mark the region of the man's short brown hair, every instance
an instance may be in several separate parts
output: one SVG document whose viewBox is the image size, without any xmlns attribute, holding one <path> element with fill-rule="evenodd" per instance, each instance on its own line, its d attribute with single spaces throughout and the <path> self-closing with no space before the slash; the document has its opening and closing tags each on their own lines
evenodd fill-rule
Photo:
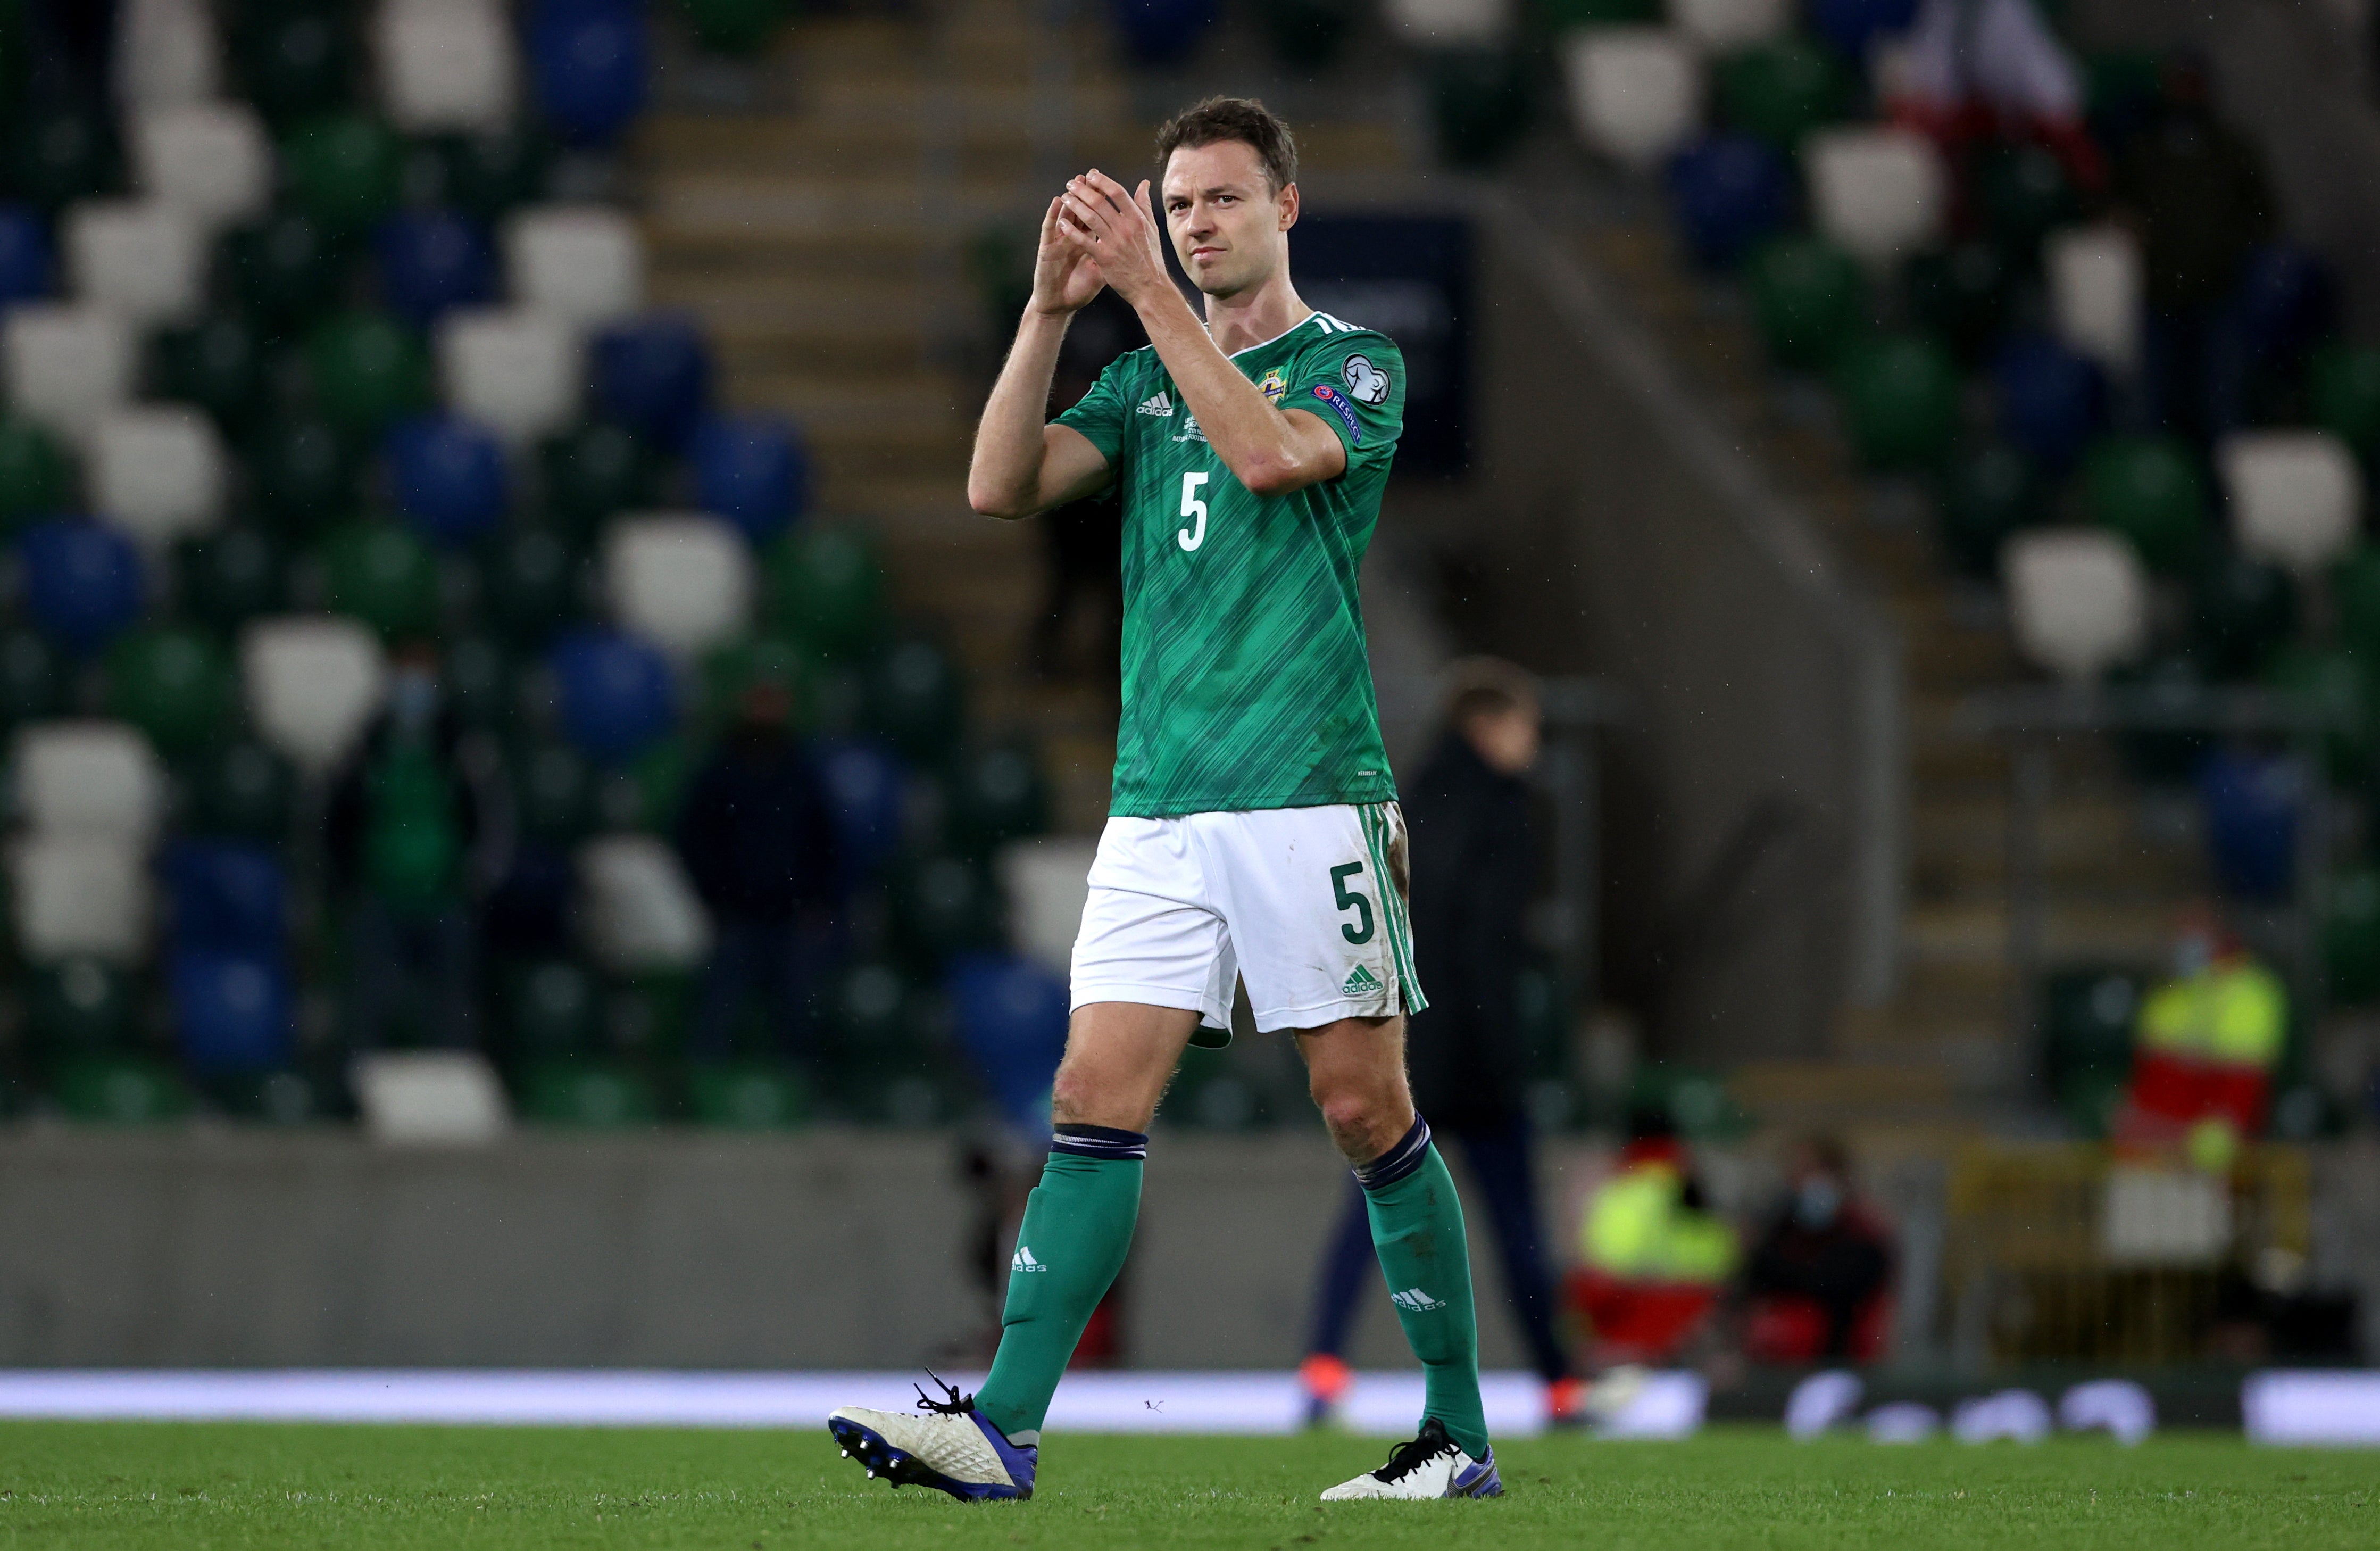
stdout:
<svg viewBox="0 0 2380 1551">
<path fill-rule="evenodd" d="M 1229 141 L 1245 143 L 1256 153 L 1273 195 L 1295 180 L 1298 158 L 1293 137 L 1287 125 L 1256 99 L 1219 96 L 1208 97 L 1178 114 L 1160 128 L 1155 140 L 1160 177 L 1174 151 Z"/>
<path fill-rule="evenodd" d="M 1459 730 L 1481 716 L 1497 716 L 1522 710 L 1535 712 L 1540 704 L 1536 678 L 1515 664 L 1488 655 L 1458 659 L 1445 670 L 1445 725 Z"/>
</svg>

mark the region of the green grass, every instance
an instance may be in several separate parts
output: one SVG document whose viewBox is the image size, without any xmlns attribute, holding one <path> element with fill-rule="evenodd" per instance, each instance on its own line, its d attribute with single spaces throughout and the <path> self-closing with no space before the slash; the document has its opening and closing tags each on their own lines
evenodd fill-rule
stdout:
<svg viewBox="0 0 2380 1551">
<path fill-rule="evenodd" d="M 1375 1440 L 1055 1437 L 1039 1495 L 1030 1503 L 970 1508 L 913 1488 L 893 1495 L 839 1459 L 823 1433 L 0 1423 L 0 1548 L 395 1548 L 698 1547 L 1035 1548 L 1228 1547 L 1239 1551 L 1480 1547 L 1494 1551 L 1677 1547 L 2022 1547 L 2024 1551 L 2284 1547 L 2296 1551 L 2380 1545 L 2380 1462 L 2366 1455 L 2257 1450 L 2230 1436 L 2173 1435 L 2131 1451 L 2095 1439 L 1969 1447 L 1948 1443 L 1890 1449 L 1851 1440 L 1797 1447 L 1769 1430 L 1721 1429 L 1685 1445 L 1604 1444 L 1570 1436 L 1509 1443 L 1500 1453 L 1510 1494 L 1501 1501 L 1320 1507 L 1316 1491 L 1386 1457 Z"/>
</svg>

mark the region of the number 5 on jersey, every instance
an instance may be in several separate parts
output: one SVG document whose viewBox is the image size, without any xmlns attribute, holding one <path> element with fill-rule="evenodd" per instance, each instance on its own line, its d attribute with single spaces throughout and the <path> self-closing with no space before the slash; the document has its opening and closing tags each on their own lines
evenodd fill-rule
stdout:
<svg viewBox="0 0 2380 1551">
<path fill-rule="evenodd" d="M 1210 478 L 1210 472 L 1184 473 L 1180 516 L 1195 519 L 1194 526 L 1177 531 L 1177 541 L 1184 552 L 1197 551 L 1206 536 L 1208 504 L 1198 497 L 1198 491 Z"/>
</svg>

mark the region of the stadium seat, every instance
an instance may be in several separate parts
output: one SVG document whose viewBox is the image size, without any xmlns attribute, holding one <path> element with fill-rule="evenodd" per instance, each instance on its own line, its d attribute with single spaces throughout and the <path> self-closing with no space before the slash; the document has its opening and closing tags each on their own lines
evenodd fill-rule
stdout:
<svg viewBox="0 0 2380 1551">
<path fill-rule="evenodd" d="M 38 209 L 52 213 L 75 201 L 98 195 L 107 189 L 115 171 L 115 145 L 111 120 L 91 104 L 65 99 L 30 106 L 5 146 L 13 190 Z"/>
<path fill-rule="evenodd" d="M 404 155 L 402 143 L 384 123 L 362 115 L 348 113 L 307 119 L 284 139 L 280 154 L 285 183 L 298 208 L 333 238 L 360 236 L 396 207 L 400 194 Z"/>
<path fill-rule="evenodd" d="M 771 36 L 794 14 L 794 0 L 685 0 L 685 10 L 698 43 L 707 50 L 747 56 L 759 52 Z"/>
<path fill-rule="evenodd" d="M 84 720 L 37 724 L 19 730 L 14 748 L 18 810 L 30 829 L 39 835 L 107 839 L 145 848 L 160 823 L 164 797 L 164 774 L 147 739 L 136 727 L 121 722 Z"/>
<path fill-rule="evenodd" d="M 777 1062 L 741 1061 L 695 1062 L 686 1070 L 686 1098 L 691 1117 L 697 1125 L 727 1130 L 755 1131 L 798 1126 L 809 1117 L 811 1099 L 802 1072 Z"/>
<path fill-rule="evenodd" d="M 112 963 L 88 957 L 67 957 L 42 967 L 31 973 L 25 1029 L 36 1056 L 45 1063 L 62 1058 L 122 1051 L 134 1043 L 137 987 L 132 977 Z"/>
<path fill-rule="evenodd" d="M 503 1136 L 510 1117 L 501 1083 L 486 1057 L 476 1052 L 412 1050 L 366 1053 L 358 1056 L 350 1071 L 358 1109 L 368 1135 L 382 1143 L 452 1145 L 482 1144 Z"/>
<path fill-rule="evenodd" d="M 179 947 L 275 959 L 286 950 L 289 927 L 288 878 L 278 848 L 239 839 L 184 839 L 170 844 L 161 861 L 160 873 L 164 882 L 172 939 Z"/>
<path fill-rule="evenodd" d="M 1811 27 L 1846 59 L 1865 60 L 1873 44 L 1881 38 L 1906 31 L 1915 18 L 1918 0 L 1807 0 L 1805 10 Z"/>
<path fill-rule="evenodd" d="M 548 655 L 555 678 L 563 727 L 573 743 L 590 759 L 611 764 L 628 759 L 670 730 L 676 721 L 676 689 L 669 664 L 656 647 L 625 633 L 583 627 L 564 635 Z"/>
<path fill-rule="evenodd" d="M 1656 27 L 1580 29 L 1561 40 L 1560 48 L 1573 129 L 1588 146 L 1625 166 L 1645 171 L 1668 159 L 1695 133 L 1701 119 L 1703 86 L 1700 61 L 1682 37 Z"/>
<path fill-rule="evenodd" d="M 188 833 L 210 837 L 255 840 L 278 846 L 287 836 L 292 781 L 285 763 L 263 745 L 242 738 L 206 751 L 189 766 L 184 824 Z"/>
<path fill-rule="evenodd" d="M 285 601 L 286 556 L 272 540 L 253 526 L 226 526 L 182 542 L 176 551 L 176 600 L 198 621 L 228 636 L 251 618 L 280 610 Z"/>
<path fill-rule="evenodd" d="M 516 207 L 535 200 L 544 189 L 552 150 L 543 135 L 529 124 L 517 124 L 496 131 L 443 137 L 436 145 L 444 201 L 492 226 Z"/>
<path fill-rule="evenodd" d="M 2078 200 L 2064 164 L 2051 148 L 2031 140 L 1985 145 L 1971 160 L 1973 203 L 1979 208 L 1987 238 L 2014 259 L 2028 263 L 2040 255 L 2055 229 L 2076 218 Z"/>
<path fill-rule="evenodd" d="M 1001 848 L 994 867 L 1005 903 L 1010 940 L 1016 950 L 1054 974 L 1069 974 L 1073 949 L 1087 898 L 1087 875 L 1098 848 L 1095 839 L 1074 837 L 1046 837 L 1013 841 Z"/>
<path fill-rule="evenodd" d="M 2127 378 L 2139 368 L 2143 345 L 2143 261 L 2138 238 L 2120 226 L 2104 225 L 2053 233 L 2045 245 L 2044 261 L 2058 336 L 2074 351 L 2098 362 L 2111 375 Z"/>
<path fill-rule="evenodd" d="M 612 1130 L 649 1125 L 657 1118 L 658 1104 L 650 1082 L 630 1066 L 615 1060 L 552 1058 L 528 1062 L 521 1069 L 518 1082 L 519 1110 L 523 1119 L 540 1124 L 594 1130 Z"/>
<path fill-rule="evenodd" d="M 451 209 L 427 209 L 400 212 L 380 223 L 372 240 L 382 299 L 390 310 L 416 328 L 428 329 L 450 310 L 483 304 L 491 299 L 493 282 L 493 263 L 486 235 L 474 221 Z"/>
<path fill-rule="evenodd" d="M 2338 1007 L 2358 1007 L 2380 998 L 2380 872 L 2365 866 L 2332 877 L 2321 936 L 2328 1001 Z"/>
<path fill-rule="evenodd" d="M 2252 675 L 2294 635 L 2298 624 L 2297 590 L 2290 574 L 2279 567 L 2228 550 L 2192 578 L 2191 650 L 2215 676 Z"/>
<path fill-rule="evenodd" d="M 1715 95 L 1720 118 L 1732 129 L 1760 139 L 1789 156 L 1798 152 L 1805 136 L 1839 118 L 1850 90 L 1841 67 L 1834 57 L 1803 39 L 1790 36 L 1740 50 L 1716 65 Z"/>
<path fill-rule="evenodd" d="M 521 1056 L 585 1056 L 594 1054 L 599 1032 L 600 1002 L 596 983 L 582 967 L 566 959 L 550 959 L 524 966 L 513 974 L 507 986 L 508 1029 L 513 1051 Z"/>
<path fill-rule="evenodd" d="M 269 214 L 257 224 L 236 230 L 227 236 L 223 250 L 237 299 L 249 314 L 263 324 L 278 326 L 305 324 L 336 302 L 346 267 L 344 250 L 315 222 L 300 213 L 285 211 Z"/>
<path fill-rule="evenodd" d="M 141 326 L 183 321 L 196 313 L 204 299 L 207 253 L 203 231 L 189 214 L 160 201 L 88 201 L 68 208 L 62 221 L 62 234 L 68 275 L 79 299 Z"/>
<path fill-rule="evenodd" d="M 51 434 L 31 421 L 13 416 L 0 416 L 0 532 L 11 532 L 30 519 L 57 514 L 73 503 L 76 472 L 69 456 Z"/>
<path fill-rule="evenodd" d="M 1381 8 L 1390 30 L 1410 46 L 1434 50 L 1460 47 L 1492 47 L 1503 43 L 1515 29 L 1517 6 L 1512 0 L 1387 0 Z"/>
<path fill-rule="evenodd" d="M 31 964 L 53 963 L 72 956 L 87 956 L 115 964 L 136 963 L 146 954 L 152 891 L 140 845 L 123 839 L 92 835 L 36 833 L 21 839 L 6 855 L 17 950 Z"/>
<path fill-rule="evenodd" d="M 2315 421 L 2342 440 L 2362 458 L 2369 459 L 2380 453 L 2380 350 L 2338 342 L 2317 353 L 2310 365 L 2309 385 Z"/>
<path fill-rule="evenodd" d="M 607 327 L 596 337 L 592 348 L 595 401 L 601 414 L 671 449 L 679 448 L 709 404 L 710 362 L 700 327 L 690 318 L 670 314 L 649 314 Z"/>
<path fill-rule="evenodd" d="M 601 421 L 588 422 L 545 442 L 541 450 L 542 481 L 545 512 L 550 519 L 572 533 L 589 533 L 621 512 L 652 505 L 657 494 L 654 462 L 640 438 L 625 427 Z"/>
<path fill-rule="evenodd" d="M 328 605 L 334 613 L 354 616 L 391 642 L 431 634 L 437 625 L 439 602 L 438 568 L 434 555 L 409 528 L 370 519 L 345 523 L 326 537 L 321 550 Z"/>
<path fill-rule="evenodd" d="M 875 730 L 897 751 L 914 761 L 943 757 L 954 743 L 964 721 L 963 699 L 956 666 L 941 648 L 928 639 L 913 637 L 892 645 L 875 664 L 869 678 L 869 709 Z"/>
<path fill-rule="evenodd" d="M 431 396 L 428 364 L 418 338 L 392 316 L 361 309 L 328 318 L 310 330 L 304 345 L 317 407 L 333 424 L 352 434 L 375 435 L 397 418 L 427 408 Z"/>
<path fill-rule="evenodd" d="M 256 431 L 247 459 L 252 493 L 262 516 L 286 532 L 304 532 L 349 514 L 356 507 L 358 478 L 355 461 L 339 429 L 325 421 L 308 414 L 273 416 Z"/>
<path fill-rule="evenodd" d="M 1840 249 L 1816 237 L 1788 237 L 1767 244 L 1754 255 L 1745 275 L 1756 323 L 1770 354 L 1780 366 L 1807 369 L 1819 366 L 1864 333 L 1868 316 L 1866 287 L 1856 263 Z"/>
<path fill-rule="evenodd" d="M 251 622 L 241 639 L 241 660 L 246 700 L 254 727 L 266 743 L 303 770 L 320 775 L 334 767 L 364 731 L 381 701 L 386 666 L 379 641 L 366 627 L 355 620 L 312 617 L 282 617 Z"/>
<path fill-rule="evenodd" d="M 2309 249 L 2283 240 L 2265 243 L 2248 254 L 2237 284 L 2235 308 L 2242 342 L 2250 361 L 2262 364 L 2295 359 L 2335 328 L 2338 310 L 2337 285 L 2323 259 Z"/>
<path fill-rule="evenodd" d="M 174 954 L 168 979 L 180 1052 L 188 1068 L 201 1073 L 271 1069 L 286 1065 L 294 1048 L 293 997 L 286 972 L 273 958 L 186 946 Z"/>
<path fill-rule="evenodd" d="M 230 719 L 235 687 L 229 664 L 212 640 L 193 630 L 159 625 L 120 637 L 107 654 L 108 706 L 111 714 L 141 731 L 153 745 L 172 755 L 199 747 L 222 733 Z"/>
<path fill-rule="evenodd" d="M 220 43 L 207 0 L 117 0 L 113 39 L 112 80 L 115 101 L 134 110 L 194 104 L 214 96 L 221 87 Z"/>
<path fill-rule="evenodd" d="M 643 515 L 617 519 L 605 536 L 603 551 L 604 583 L 616 621 L 679 657 L 689 656 L 739 634 L 747 628 L 752 612 L 753 576 L 749 551 L 736 531 L 719 519 L 697 513 Z"/>
<path fill-rule="evenodd" d="M 2092 451 L 2084 469 L 2085 501 L 2093 521 L 2130 541 L 2153 570 L 2183 573 L 2202 560 L 2208 537 L 2205 496 L 2196 465 L 2186 446 L 2164 438 L 2117 437 L 2107 439 Z"/>
<path fill-rule="evenodd" d="M 564 138 L 577 144 L 610 144 L 643 108 L 648 70 L 649 39 L 643 7 L 630 0 L 536 0 L 528 18 L 527 43 L 529 74 L 546 118 Z"/>
<path fill-rule="evenodd" d="M 1000 899 L 987 868 L 976 861 L 947 854 L 927 854 L 905 858 L 894 871 L 891 889 L 893 934 L 908 962 L 926 972 L 948 960 L 953 954 L 989 948 L 1000 936 Z"/>
<path fill-rule="evenodd" d="M 1005 743 L 972 751 L 954 763 L 949 785 L 949 831 L 953 847 L 966 856 L 990 856 L 1006 843 L 1043 833 L 1049 824 L 1049 796 L 1038 763 L 1030 749 Z"/>
<path fill-rule="evenodd" d="M 516 81 L 518 70 L 513 32 L 502 0 L 383 0 L 371 24 L 378 97 L 391 122 L 406 133 L 417 135 L 462 130 L 501 130 L 516 115 Z"/>
<path fill-rule="evenodd" d="M 1527 132 L 1531 123 L 1533 77 L 1520 52 L 1503 47 L 1463 46 L 1431 50 L 1422 61 L 1439 154 L 1451 166 L 1484 169 Z"/>
<path fill-rule="evenodd" d="M 1725 54 L 1754 44 L 1770 42 L 1787 32 L 1793 20 L 1792 0 L 1669 0 L 1668 11 L 1670 21 L 1694 44 L 1713 54 Z"/>
<path fill-rule="evenodd" d="M 2041 991 L 2044 1078 L 2052 1095 L 2091 1135 L 2104 1135 L 2107 1117 L 2103 1109 L 2113 1087 L 2127 1079 L 2132 1060 L 2133 1035 L 2140 1004 L 2147 988 L 2141 975 L 2121 966 L 2077 965 L 2056 971 L 2045 977 Z"/>
<path fill-rule="evenodd" d="M 2330 586 L 2337 611 L 2338 640 L 2348 648 L 2380 661 L 2380 547 L 2365 542 L 2350 553 L 2334 570 Z"/>
<path fill-rule="evenodd" d="M 894 853 L 901 839 L 908 787 L 907 772 L 902 762 L 882 745 L 868 739 L 839 739 L 823 740 L 815 751 L 816 768 L 836 836 L 838 862 L 845 889 L 863 882 Z"/>
<path fill-rule="evenodd" d="M 256 408 L 264 372 L 263 347 L 253 325 L 234 312 L 217 311 L 185 328 L 173 330 L 159 338 L 156 347 L 156 384 L 164 397 L 197 406 L 226 432 L 246 429 Z"/>
<path fill-rule="evenodd" d="M 580 351 L 568 328 L 555 320 L 521 309 L 498 309 L 453 313 L 441 324 L 436 339 L 442 389 L 449 407 L 518 443 L 542 438 L 569 423 L 577 414 L 581 380 Z"/>
<path fill-rule="evenodd" d="M 504 448 L 494 434 L 457 414 L 418 416 L 393 426 L 384 442 L 392 491 L 399 508 L 412 524 L 443 544 L 460 544 L 495 529 L 508 509 L 508 481 Z"/>
<path fill-rule="evenodd" d="M 1998 577 L 2001 551 L 2010 535 L 2045 520 L 2048 514 L 2045 492 L 2031 460 L 2014 447 L 1998 442 L 1984 445 L 1953 463 L 1944 475 L 1939 502 L 1940 531 L 1945 552 L 1961 572 L 1983 580 Z"/>
<path fill-rule="evenodd" d="M 508 733 L 515 725 L 520 710 L 520 688 L 516 666 L 503 643 L 483 634 L 443 636 L 440 677 L 443 702 L 464 728 Z"/>
<path fill-rule="evenodd" d="M 90 461 L 91 499 L 102 518 L 154 551 L 186 535 L 209 530 L 220 520 L 230 478 L 225 454 L 212 424 L 195 409 L 173 405 L 144 405 L 118 409 L 100 421 L 91 438 Z"/>
<path fill-rule="evenodd" d="M 481 568 L 482 617 L 504 640 L 520 647 L 540 648 L 577 611 L 583 558 L 563 534 L 546 527 L 516 527 L 495 536 Z"/>
<path fill-rule="evenodd" d="M 2285 646 L 2273 655 L 2265 672 L 2265 682 L 2288 698 L 2327 714 L 2330 725 L 2319 742 L 2333 779 L 2350 787 L 2368 778 L 2374 750 L 2372 709 L 2380 678 L 2362 659 L 2348 652 L 2325 650 L 2312 646 Z"/>
<path fill-rule="evenodd" d="M 2362 518 L 2362 476 L 2345 443 L 2325 432 L 2276 430 L 2235 433 L 2222 440 L 2216 455 L 2227 493 L 2233 538 L 2243 552 L 2308 573 L 2344 556 L 2357 536 Z"/>
<path fill-rule="evenodd" d="M 773 621 L 797 638 L 829 654 L 846 655 L 861 651 L 881 629 L 882 575 L 871 546 L 862 534 L 844 524 L 807 525 L 785 535 L 776 543 L 768 561 Z"/>
<path fill-rule="evenodd" d="M 2012 625 L 2020 650 L 2033 661 L 2069 679 L 2089 679 L 2119 663 L 2137 656 L 2147 645 L 2148 583 L 2136 552 L 2117 534 L 2089 530 L 2043 529 L 2019 532 L 2007 543 L 2003 564 Z"/>
<path fill-rule="evenodd" d="M 22 569 L 23 601 L 36 626 L 71 653 L 87 656 L 97 652 L 139 616 L 146 600 L 141 560 L 129 538 L 101 524 L 67 519 L 52 519 L 22 531 L 16 544 Z"/>
<path fill-rule="evenodd" d="M 133 331 L 116 315 L 94 307 L 37 303 L 11 309 L 0 324 L 0 355 L 6 358 L 7 402 L 16 412 L 36 421 L 68 442 L 79 445 L 105 415 L 130 398 L 137 366 Z"/>
<path fill-rule="evenodd" d="M 953 964 L 945 982 L 953 1003 L 959 1043 L 1005 1115 L 1012 1122 L 1028 1124 L 1046 1110 L 1050 1084 L 1064 1049 L 1069 1015 L 1065 978 L 1021 956 L 967 954 Z"/>
<path fill-rule="evenodd" d="M 1681 151 L 1670 167 L 1669 183 L 1676 214 L 1687 244 L 1698 262 L 1709 268 L 1727 268 L 1788 222 L 1794 203 L 1794 182 L 1791 167 L 1772 146 L 1741 132 L 1706 135 Z"/>
<path fill-rule="evenodd" d="M 1996 356 L 1992 369 L 1998 423 L 2002 435 L 2048 471 L 2059 474 L 2070 469 L 2103 421 L 2106 398 L 2104 379 L 2096 365 L 2047 336 L 2028 334 L 2010 337 Z"/>
<path fill-rule="evenodd" d="M 610 207 L 549 205 L 517 211 L 504 226 L 504 244 L 510 300 L 516 306 L 551 315 L 576 328 L 600 327 L 635 313 L 644 305 L 644 266 L 641 238 L 625 213 Z"/>
<path fill-rule="evenodd" d="M 53 285 L 54 253 L 47 221 L 30 205 L 0 202 L 0 310 L 47 297 Z"/>
<path fill-rule="evenodd" d="M 710 927 L 707 910 L 694 891 L 674 849 L 663 838 L 649 835 L 612 835 L 587 841 L 577 852 L 587 946 L 599 964 L 618 974 L 688 970 L 700 966 L 710 950 Z"/>
<path fill-rule="evenodd" d="M 1827 237 L 1863 261 L 1880 266 L 1937 240 L 1948 221 L 1950 191 L 1948 175 L 1934 143 L 1914 132 L 1890 128 L 1845 128 L 1819 130 L 1809 135 L 1803 157 L 1816 225 Z"/>
<path fill-rule="evenodd" d="M 1834 375 L 1847 432 L 1864 464 L 1875 470 L 1912 470 L 1935 463 L 1945 453 L 1957 428 L 1961 384 L 1955 363 L 1939 345 L 1918 335 L 1890 335 L 1852 344 L 1840 355 Z"/>
<path fill-rule="evenodd" d="M 2258 902 L 2278 902 L 2289 898 L 2296 881 L 2297 827 L 2305 793 L 2305 773 L 2299 762 L 2289 756 L 2264 753 L 2242 748 L 2216 748 L 2201 765 L 2197 785 L 2204 824 L 2208 858 L 2219 889 L 2231 898 Z"/>
<path fill-rule="evenodd" d="M 734 524 L 753 545 L 764 544 L 806 509 L 808 495 L 808 463 L 799 434 L 791 423 L 771 414 L 706 415 L 696 428 L 689 449 L 698 507 Z"/>
<path fill-rule="evenodd" d="M 524 831 L 537 840 L 557 843 L 580 838 L 588 826 L 592 776 L 585 760 L 569 745 L 554 743 L 528 749 L 516 757 L 515 780 Z"/>
<path fill-rule="evenodd" d="M 353 44 L 346 6 L 245 5 L 238 8 L 239 25 L 231 37 L 233 62 L 248 95 L 268 117 L 277 123 L 336 108 L 346 102 L 353 67 Z"/>
<path fill-rule="evenodd" d="M 246 104 L 202 102 L 143 111 L 133 117 L 128 137 L 133 186 L 148 198 L 182 212 L 205 233 L 260 216 L 271 201 L 274 177 L 273 154 L 261 121 Z"/>
<path fill-rule="evenodd" d="M 11 727 L 59 714 L 63 702 L 66 668 L 59 653 L 37 631 L 22 629 L 0 631 L 0 728 Z"/>
</svg>

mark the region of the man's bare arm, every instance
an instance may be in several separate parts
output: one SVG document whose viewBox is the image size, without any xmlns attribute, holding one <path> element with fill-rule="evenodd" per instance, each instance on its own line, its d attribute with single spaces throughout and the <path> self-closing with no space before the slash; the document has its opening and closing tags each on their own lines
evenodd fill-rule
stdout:
<svg viewBox="0 0 2380 1551">
<path fill-rule="evenodd" d="M 1096 492 L 1109 478 L 1107 460 L 1087 439 L 1071 428 L 1046 422 L 1046 410 L 1059 352 L 1073 314 L 1093 299 L 1104 284 L 1094 262 L 1056 239 L 1059 202 L 1053 201 L 1043 223 L 1032 299 L 1020 321 L 1017 336 L 979 420 L 967 481 L 968 502 L 977 513 L 1004 519 L 1021 519 Z"/>
</svg>

